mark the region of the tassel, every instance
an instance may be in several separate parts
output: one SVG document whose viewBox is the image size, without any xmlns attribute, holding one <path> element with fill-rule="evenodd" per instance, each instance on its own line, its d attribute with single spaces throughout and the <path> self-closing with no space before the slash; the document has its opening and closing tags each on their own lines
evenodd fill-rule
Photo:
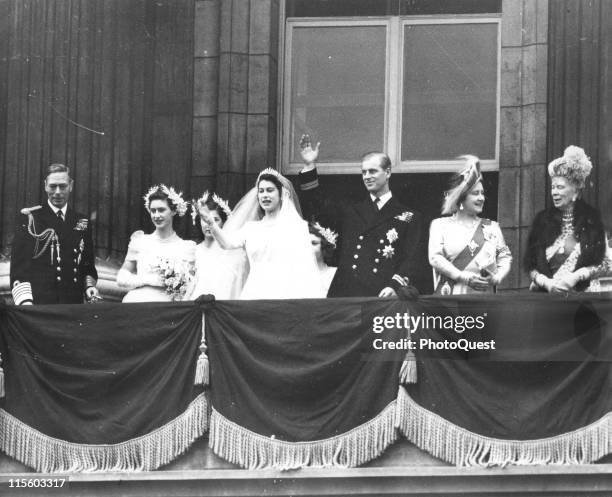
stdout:
<svg viewBox="0 0 612 497">
<path fill-rule="evenodd" d="M 401 385 L 402 384 L 417 383 L 417 371 L 416 358 L 414 352 L 410 350 L 408 350 L 402 364 L 401 369 L 399 375 Z"/>
<path fill-rule="evenodd" d="M 200 348 L 201 352 L 199 357 L 198 357 L 194 384 L 199 385 L 207 386 L 209 382 L 209 362 L 208 358 L 206 354 L 206 347 L 202 348 L 202 345 Z"/>
<path fill-rule="evenodd" d="M 199 385 L 208 386 L 209 382 L 209 360 L 206 353 L 207 349 L 205 338 L 205 312 L 202 312 L 202 336 L 200 346 L 199 345 L 200 354 L 197 360 L 196 370 L 194 384 Z"/>
</svg>

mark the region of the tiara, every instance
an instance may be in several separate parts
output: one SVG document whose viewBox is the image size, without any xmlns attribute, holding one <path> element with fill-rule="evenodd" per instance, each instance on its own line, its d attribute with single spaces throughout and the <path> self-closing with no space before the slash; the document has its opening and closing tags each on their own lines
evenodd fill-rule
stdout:
<svg viewBox="0 0 612 497">
<path fill-rule="evenodd" d="M 280 173 L 275 169 L 268 167 L 261 171 L 258 176 L 258 181 L 261 176 L 266 174 L 275 176 L 280 178 Z"/>
<path fill-rule="evenodd" d="M 150 196 L 156 192 L 161 190 L 175 206 L 177 212 L 180 216 L 184 216 L 187 210 L 189 204 L 182 197 L 182 192 L 177 193 L 173 187 L 168 187 L 163 184 L 158 184 L 160 185 L 155 185 L 149 189 L 149 191 L 143 196 L 145 208 L 150 213 Z"/>
<path fill-rule="evenodd" d="M 336 249 L 336 243 L 338 236 L 338 234 L 329 228 L 325 228 L 316 222 L 312 225 L 324 239 L 331 245 Z"/>
</svg>

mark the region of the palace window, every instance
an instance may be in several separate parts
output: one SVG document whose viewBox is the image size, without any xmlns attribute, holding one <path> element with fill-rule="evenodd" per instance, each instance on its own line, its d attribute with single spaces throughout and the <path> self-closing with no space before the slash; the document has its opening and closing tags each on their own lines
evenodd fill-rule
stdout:
<svg viewBox="0 0 612 497">
<path fill-rule="evenodd" d="M 497 170 L 499 162 L 500 4 L 494 1 L 444 2 L 355 2 L 351 5 L 355 15 L 347 17 L 348 7 L 342 11 L 344 1 L 305 1 L 287 1 L 284 46 L 283 106 L 281 156 L 285 172 L 297 172 L 301 167 L 299 141 L 301 134 L 310 133 L 314 142 L 322 141 L 318 170 L 324 173 L 354 173 L 361 154 L 380 149 L 390 154 L 396 172 L 438 172 L 456 170 L 459 155 L 470 153 L 480 156 L 484 170 Z M 450 12 L 450 5 L 463 4 L 468 11 Z M 330 17 L 313 17 L 327 12 Z"/>
</svg>

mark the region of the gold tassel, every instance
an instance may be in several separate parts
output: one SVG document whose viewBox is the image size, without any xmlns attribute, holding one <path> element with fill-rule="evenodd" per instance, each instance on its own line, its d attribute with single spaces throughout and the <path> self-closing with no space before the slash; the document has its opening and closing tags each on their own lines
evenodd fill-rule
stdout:
<svg viewBox="0 0 612 497">
<path fill-rule="evenodd" d="M 202 336 L 200 346 L 199 345 L 200 354 L 197 360 L 196 370 L 194 384 L 199 385 L 207 386 L 209 383 L 209 360 L 206 353 L 207 349 L 205 338 L 205 313 L 203 310 L 202 315 Z"/>
<path fill-rule="evenodd" d="M 416 358 L 414 353 L 412 350 L 408 350 L 406 354 L 400 370 L 399 377 L 401 384 L 417 383 L 417 371 Z"/>
<path fill-rule="evenodd" d="M 197 363 L 196 371 L 195 380 L 194 384 L 199 385 L 207 386 L 209 382 L 209 362 L 208 358 L 206 354 L 206 347 L 204 344 L 204 348 L 200 347 L 201 352 L 198 358 Z"/>
</svg>

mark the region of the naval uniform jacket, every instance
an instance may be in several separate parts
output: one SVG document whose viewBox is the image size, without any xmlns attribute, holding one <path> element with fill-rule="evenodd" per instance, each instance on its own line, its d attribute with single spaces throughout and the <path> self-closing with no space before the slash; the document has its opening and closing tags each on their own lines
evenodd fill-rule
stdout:
<svg viewBox="0 0 612 497">
<path fill-rule="evenodd" d="M 17 280 L 21 283 L 30 282 L 34 304 L 59 304 L 82 303 L 87 279 L 94 285 L 97 277 L 94 261 L 93 241 L 87 215 L 78 214 L 68 206 L 64 221 L 61 221 L 46 202 L 42 207 L 32 209 L 30 214 L 33 218 L 32 231 L 40 235 L 47 227 L 55 230 L 59 243 L 50 243 L 38 258 L 34 258 L 36 247 L 36 240 L 28 231 L 29 218 L 28 214 L 21 214 L 18 220 L 12 250 L 10 272 L 11 288 Z M 46 244 L 40 240 L 38 251 Z"/>
<path fill-rule="evenodd" d="M 364 201 L 345 204 L 331 201 L 323 198 L 318 185 L 317 169 L 299 174 L 302 205 L 307 218 L 325 219 L 339 235 L 337 254 L 338 267 L 328 293 L 328 297 L 377 296 L 384 287 L 392 287 L 397 293 L 403 287 L 409 286 L 416 272 L 416 255 L 420 244 L 421 220 L 418 214 L 409 210 L 392 196 L 379 211 L 369 196 Z"/>
</svg>

